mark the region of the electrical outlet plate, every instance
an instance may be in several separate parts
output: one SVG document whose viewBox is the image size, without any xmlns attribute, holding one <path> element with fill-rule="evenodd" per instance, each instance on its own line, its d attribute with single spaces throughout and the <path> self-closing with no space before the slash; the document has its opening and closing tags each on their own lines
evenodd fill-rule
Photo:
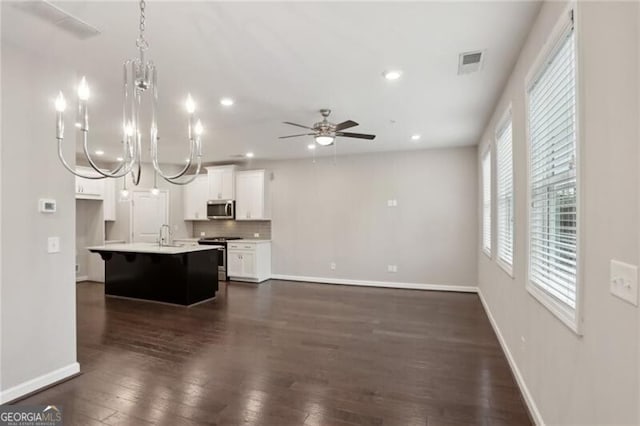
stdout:
<svg viewBox="0 0 640 426">
<path fill-rule="evenodd" d="M 336 264 L 337 263 L 333 262 L 331 263 L 330 264 L 330 269 L 332 270 L 336 270 Z"/>
<path fill-rule="evenodd" d="M 637 266 L 614 260 L 611 260 L 610 267 L 610 291 L 613 295 L 622 299 L 638 307 L 638 270 Z"/>
</svg>

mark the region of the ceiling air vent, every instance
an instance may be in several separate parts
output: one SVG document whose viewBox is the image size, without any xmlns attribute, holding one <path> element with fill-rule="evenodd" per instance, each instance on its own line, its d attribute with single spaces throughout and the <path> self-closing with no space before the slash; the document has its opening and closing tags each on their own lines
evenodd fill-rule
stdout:
<svg viewBox="0 0 640 426">
<path fill-rule="evenodd" d="M 472 52 L 466 52 L 459 55 L 459 64 L 458 73 L 459 75 L 472 73 L 480 70 L 483 64 L 484 60 L 484 51 L 474 51 Z"/>
<path fill-rule="evenodd" d="M 79 39 L 84 40 L 101 33 L 98 29 L 45 0 L 31 1 L 16 2 L 12 5 L 18 9 L 33 16 L 35 16 L 57 27 Z"/>
</svg>

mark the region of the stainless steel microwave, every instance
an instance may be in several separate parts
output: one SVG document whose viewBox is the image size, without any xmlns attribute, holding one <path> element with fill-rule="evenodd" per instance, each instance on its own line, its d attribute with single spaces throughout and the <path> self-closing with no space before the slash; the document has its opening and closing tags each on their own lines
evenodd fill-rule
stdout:
<svg viewBox="0 0 640 426">
<path fill-rule="evenodd" d="M 235 201 L 231 200 L 213 200 L 207 202 L 207 215 L 208 219 L 235 219 Z"/>
</svg>

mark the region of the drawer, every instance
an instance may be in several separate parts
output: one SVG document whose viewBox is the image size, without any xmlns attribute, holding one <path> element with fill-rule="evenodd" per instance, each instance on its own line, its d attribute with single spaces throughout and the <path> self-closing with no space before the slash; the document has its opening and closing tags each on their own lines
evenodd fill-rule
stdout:
<svg viewBox="0 0 640 426">
<path fill-rule="evenodd" d="M 231 250 L 251 250 L 255 251 L 256 247 L 256 243 L 229 243 L 228 245 L 228 249 Z"/>
</svg>

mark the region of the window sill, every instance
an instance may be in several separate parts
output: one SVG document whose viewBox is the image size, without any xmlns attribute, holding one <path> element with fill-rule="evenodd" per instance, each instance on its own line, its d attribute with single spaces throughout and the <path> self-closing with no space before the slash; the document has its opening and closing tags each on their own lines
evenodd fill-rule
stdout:
<svg viewBox="0 0 640 426">
<path fill-rule="evenodd" d="M 495 261 L 501 269 L 511 278 L 514 279 L 513 266 L 505 262 L 499 258 Z"/>
<path fill-rule="evenodd" d="M 484 255 L 490 259 L 492 259 L 492 256 L 491 251 L 486 248 L 482 248 L 482 252 Z"/>
<path fill-rule="evenodd" d="M 576 317 L 577 312 L 568 308 L 563 304 L 555 299 L 539 288 L 529 280 L 526 286 L 528 292 L 541 304 L 548 310 L 576 335 L 580 337 L 583 335 L 580 324 Z"/>
</svg>

